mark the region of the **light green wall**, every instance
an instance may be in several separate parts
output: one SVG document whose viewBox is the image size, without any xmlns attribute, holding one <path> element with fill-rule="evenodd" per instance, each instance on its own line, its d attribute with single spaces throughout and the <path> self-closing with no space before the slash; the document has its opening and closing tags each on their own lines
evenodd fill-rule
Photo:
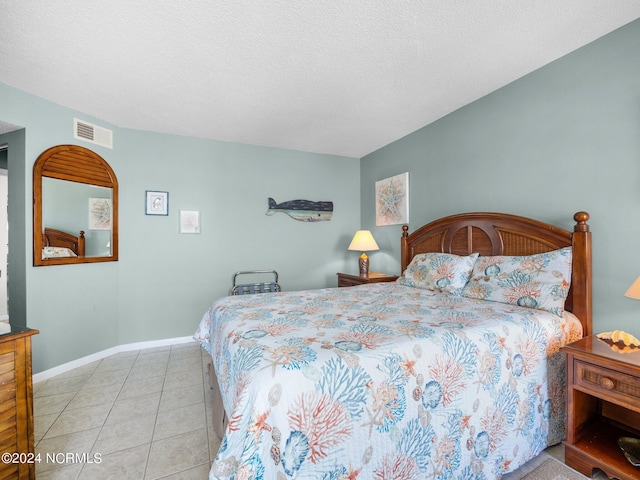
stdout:
<svg viewBox="0 0 640 480">
<path fill-rule="evenodd" d="M 640 303 L 622 295 L 640 273 L 640 256 L 637 244 L 640 237 L 640 71 L 640 21 L 637 21 L 538 70 L 414 133 L 363 158 L 361 164 L 361 203 L 363 228 L 371 228 L 377 240 L 387 244 L 393 253 L 371 258 L 371 262 L 380 262 L 382 270 L 398 273 L 400 226 L 375 227 L 374 181 L 406 171 L 410 172 L 410 223 L 413 228 L 444 215 L 472 211 L 499 211 L 534 217 L 572 230 L 574 212 L 584 210 L 590 213 L 593 236 L 594 282 L 594 332 L 624 329 L 640 337 Z"/>
<path fill-rule="evenodd" d="M 252 269 L 277 269 L 283 290 L 319 288 L 338 284 L 335 273 L 356 259 L 346 249 L 353 232 L 360 227 L 358 159 L 152 133 L 122 129 L 86 115 L 58 106 L 0 83 L 0 120 L 25 127 L 20 138 L 9 141 L 9 185 L 20 191 L 17 199 L 10 198 L 10 231 L 21 235 L 10 240 L 10 260 L 23 270 L 25 299 L 11 296 L 9 302 L 24 306 L 9 314 L 12 322 L 41 330 L 33 340 L 34 373 L 122 344 L 193 335 L 202 315 L 214 299 L 228 293 L 234 271 Z M 32 224 L 31 197 L 33 164 L 40 153 L 55 144 L 81 144 L 72 138 L 74 116 L 114 130 L 114 149 L 82 144 L 103 156 L 113 168 L 119 180 L 120 249 L 118 262 L 44 267 L 31 267 Z M 334 201 L 334 216 L 329 222 L 303 223 L 282 214 L 266 217 L 268 196 L 280 201 L 299 199 Z M 169 191 L 169 216 L 145 216 L 145 190 Z M 179 234 L 179 209 L 201 211 L 201 235 Z"/>
</svg>

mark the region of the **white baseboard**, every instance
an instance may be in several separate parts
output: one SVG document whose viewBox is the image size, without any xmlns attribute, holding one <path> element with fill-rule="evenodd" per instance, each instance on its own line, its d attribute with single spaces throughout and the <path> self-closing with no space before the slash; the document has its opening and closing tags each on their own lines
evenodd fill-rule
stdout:
<svg viewBox="0 0 640 480">
<path fill-rule="evenodd" d="M 33 375 L 33 383 L 37 383 L 48 379 L 71 370 L 119 353 L 124 352 L 158 347 L 162 346 L 182 344 L 191 342 L 195 342 L 192 336 L 187 337 L 183 337 L 159 340 L 149 341 L 120 345 L 77 359 Z"/>
</svg>

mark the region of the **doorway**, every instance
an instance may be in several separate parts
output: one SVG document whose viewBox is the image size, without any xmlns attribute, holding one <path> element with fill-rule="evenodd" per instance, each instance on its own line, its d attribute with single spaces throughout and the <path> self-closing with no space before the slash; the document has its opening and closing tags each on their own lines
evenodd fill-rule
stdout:
<svg viewBox="0 0 640 480">
<path fill-rule="evenodd" d="M 0 145 L 0 322 L 7 322 L 9 318 L 8 313 L 7 275 L 8 267 L 8 246 L 9 242 L 8 233 L 8 180 L 7 157 L 7 149 L 6 145 Z"/>
<path fill-rule="evenodd" d="M 28 244 L 26 235 L 29 206 L 26 194 L 27 183 L 25 162 L 26 158 L 26 128 L 0 121 L 0 170 L 4 170 L 3 175 L 6 182 L 6 187 L 0 196 L 5 203 L 0 208 L 4 219 L 0 228 L 0 232 L 8 237 L 0 242 L 8 256 L 0 264 L 0 283 L 6 290 L 6 301 L 1 302 L 1 308 L 7 312 L 12 326 L 22 328 L 27 326 L 27 268 L 29 255 L 27 250 Z"/>
</svg>

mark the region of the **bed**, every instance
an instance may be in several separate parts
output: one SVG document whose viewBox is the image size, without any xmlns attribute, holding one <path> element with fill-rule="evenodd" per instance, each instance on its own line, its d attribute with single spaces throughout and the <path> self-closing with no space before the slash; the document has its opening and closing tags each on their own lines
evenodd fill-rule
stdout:
<svg viewBox="0 0 640 480">
<path fill-rule="evenodd" d="M 59 230 L 51 228 L 45 228 L 43 235 L 43 247 L 42 258 L 81 257 L 85 257 L 85 242 L 84 231 L 80 231 L 78 236 Z"/>
<path fill-rule="evenodd" d="M 211 384 L 225 409 L 215 421 L 223 440 L 210 472 L 210 479 L 345 479 L 500 478 L 564 438 L 565 364 L 560 347 L 591 333 L 591 239 L 586 212 L 578 212 L 572 232 L 528 218 L 500 213 L 468 213 L 441 218 L 410 233 L 405 225 L 401 239 L 401 276 L 396 282 L 294 292 L 271 293 L 220 298 L 204 313 L 194 337 L 212 356 Z M 513 285 L 528 275 L 530 281 Z"/>
</svg>

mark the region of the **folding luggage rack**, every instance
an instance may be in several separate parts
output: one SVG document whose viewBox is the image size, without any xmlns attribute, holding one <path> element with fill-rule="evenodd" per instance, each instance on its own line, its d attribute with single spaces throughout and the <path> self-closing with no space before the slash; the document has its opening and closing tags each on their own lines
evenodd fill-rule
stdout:
<svg viewBox="0 0 640 480">
<path fill-rule="evenodd" d="M 282 291 L 278 282 L 278 273 L 274 270 L 254 270 L 252 271 L 244 271 L 236 272 L 233 276 L 233 284 L 231 290 L 231 295 L 241 295 L 259 293 L 278 292 Z M 269 274 L 274 276 L 274 280 L 270 282 L 265 282 L 241 284 L 237 284 L 236 281 L 237 277 L 243 275 L 259 275 L 261 274 Z"/>
</svg>

